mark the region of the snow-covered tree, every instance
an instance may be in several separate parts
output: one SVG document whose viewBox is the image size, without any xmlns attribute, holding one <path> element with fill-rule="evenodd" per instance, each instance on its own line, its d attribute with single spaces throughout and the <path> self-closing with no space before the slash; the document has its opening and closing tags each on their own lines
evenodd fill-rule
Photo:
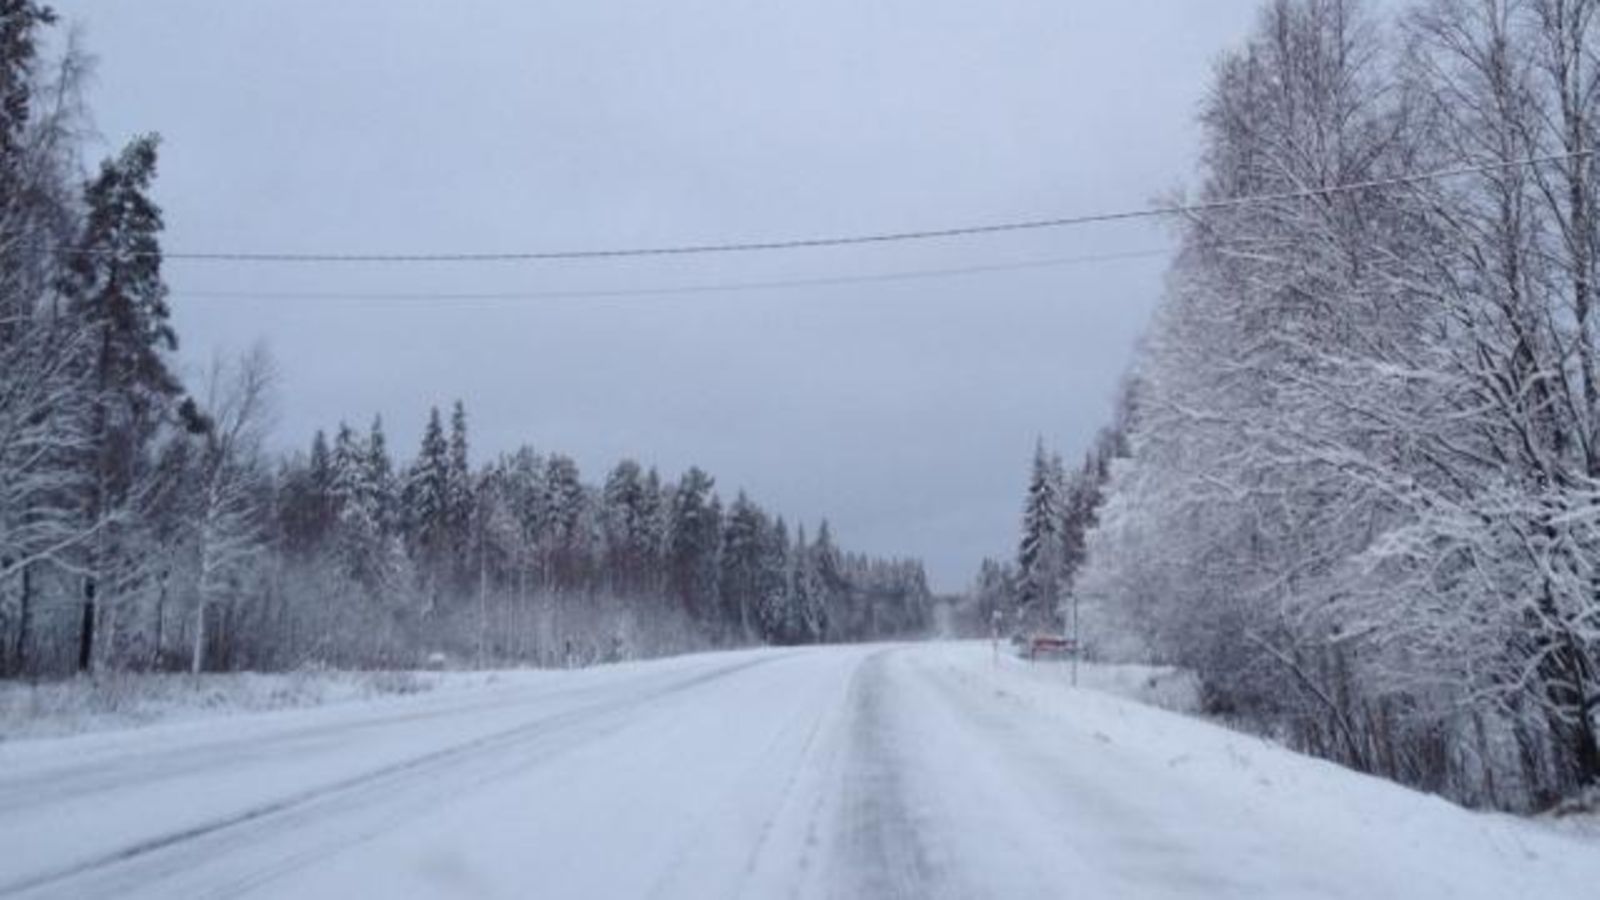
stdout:
<svg viewBox="0 0 1600 900">
<path fill-rule="evenodd" d="M 1529 166 L 1528 158 L 1578 153 L 1593 144 L 1593 3 L 1557 0 L 1516 3 L 1434 0 L 1419 5 L 1390 36 L 1353 1 L 1290 0 L 1269 5 L 1247 46 L 1222 60 L 1204 115 L 1205 200 L 1379 181 L 1401 173 L 1483 163 L 1489 168 L 1469 177 L 1216 208 L 1184 224 L 1170 291 L 1140 356 L 1129 458 L 1114 463 L 1077 591 L 1164 657 L 1199 671 L 1213 707 L 1267 720 L 1308 750 L 1475 801 L 1537 806 L 1600 775 L 1600 730 L 1593 718 L 1597 665 L 1593 453 L 1593 160 L 1585 154 Z"/>
<path fill-rule="evenodd" d="M 263 486 L 266 476 L 261 446 L 268 423 L 275 366 L 264 347 L 258 346 L 231 368 L 219 363 L 213 366 L 204 412 L 208 426 L 203 435 L 196 489 L 201 498 L 194 528 L 198 571 L 190 664 L 191 672 L 198 674 L 204 668 L 208 634 L 208 611 L 240 596 L 251 570 L 267 550 Z"/>
<path fill-rule="evenodd" d="M 436 606 L 440 599 L 441 582 L 445 577 L 453 540 L 451 473 L 450 452 L 438 409 L 434 407 L 430 411 L 417 456 L 408 473 L 403 493 L 404 521 L 420 573 L 430 586 L 429 606 Z"/>
<path fill-rule="evenodd" d="M 750 640 L 757 634 L 758 612 L 764 587 L 764 568 L 767 563 L 767 516 L 741 490 L 729 508 L 723 524 L 722 542 L 719 558 L 720 568 L 718 584 L 722 599 L 721 619 L 734 628 L 734 633 L 740 640 Z"/>
<path fill-rule="evenodd" d="M 394 465 L 388 451 L 381 416 L 375 416 L 369 431 L 366 452 L 366 483 L 371 493 L 370 501 L 378 533 L 386 537 L 395 534 L 398 502 Z"/>
<path fill-rule="evenodd" d="M 348 425 L 340 423 L 334 444 L 332 466 L 332 492 L 335 514 L 336 544 L 342 569 L 351 580 L 372 589 L 383 583 L 385 550 L 379 526 L 378 492 L 371 480 L 369 445 L 359 439 Z"/>
<path fill-rule="evenodd" d="M 693 467 L 680 478 L 672 493 L 668 530 L 668 582 L 673 595 L 692 618 L 703 622 L 713 615 L 716 603 L 717 555 L 720 542 L 720 518 L 713 495 L 714 480 L 699 468 Z"/>
<path fill-rule="evenodd" d="M 588 493 L 581 479 L 579 468 L 572 458 L 558 453 L 548 457 L 545 470 L 540 512 L 539 544 L 547 580 L 553 584 L 565 587 L 575 586 L 586 570 L 590 546 Z"/>
<path fill-rule="evenodd" d="M 642 587 L 652 553 L 649 517 L 651 513 L 643 469 L 634 460 L 622 460 L 608 473 L 602 494 L 604 531 L 608 564 L 616 575 L 619 588 L 626 591 L 634 591 Z"/>
<path fill-rule="evenodd" d="M 453 405 L 444 479 L 445 520 L 449 545 L 459 558 L 467 545 L 475 501 L 473 495 L 473 478 L 470 467 L 467 421 L 464 404 L 459 399 Z"/>
<path fill-rule="evenodd" d="M 1021 539 L 1018 554 L 1019 586 L 1016 628 L 1054 630 L 1058 627 L 1058 605 L 1060 601 L 1064 562 L 1062 476 L 1059 458 L 1048 455 L 1041 440 L 1036 448 L 1024 509 Z"/>
<path fill-rule="evenodd" d="M 788 527 L 780 515 L 762 535 L 762 552 L 757 610 L 757 619 L 761 638 L 768 643 L 780 643 L 786 640 L 786 632 L 792 574 L 791 550 Z"/>
<path fill-rule="evenodd" d="M 149 196 L 157 165 L 157 137 L 136 137 L 117 157 L 106 161 L 84 190 L 85 215 L 61 281 L 70 314 L 86 324 L 94 347 L 86 361 L 94 395 L 91 430 L 92 447 L 85 463 L 91 474 L 85 504 L 86 518 L 97 533 L 84 559 L 84 621 L 80 653 L 81 668 L 113 655 L 124 584 L 134 577 L 140 558 L 127 536 L 147 498 L 149 452 L 159 429 L 169 422 L 182 388 L 168 367 L 166 355 L 177 348 L 177 336 L 170 324 L 160 253 L 161 211 Z M 93 641 L 100 630 L 108 631 L 110 640 L 97 652 Z"/>
</svg>

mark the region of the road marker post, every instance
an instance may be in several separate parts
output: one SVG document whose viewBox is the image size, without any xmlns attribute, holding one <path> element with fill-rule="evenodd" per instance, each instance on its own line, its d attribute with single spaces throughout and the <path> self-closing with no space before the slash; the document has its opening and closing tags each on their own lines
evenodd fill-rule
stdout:
<svg viewBox="0 0 1600 900">
<path fill-rule="evenodd" d="M 994 668 L 998 670 L 1000 663 L 999 636 L 1001 616 L 1000 609 L 995 609 L 992 613 L 990 622 L 991 628 L 992 662 Z"/>
<path fill-rule="evenodd" d="M 1076 688 L 1078 684 L 1078 665 L 1082 650 L 1081 637 L 1079 627 L 1079 602 L 1077 592 L 1072 590 L 1071 595 L 1072 607 L 1072 650 L 1071 673 L 1071 687 Z"/>
</svg>

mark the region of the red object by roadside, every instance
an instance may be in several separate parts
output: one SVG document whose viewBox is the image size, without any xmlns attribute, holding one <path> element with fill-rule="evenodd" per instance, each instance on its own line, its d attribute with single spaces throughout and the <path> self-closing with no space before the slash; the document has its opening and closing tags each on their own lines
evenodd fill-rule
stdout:
<svg viewBox="0 0 1600 900">
<path fill-rule="evenodd" d="M 1071 639 L 1063 636 L 1053 635 L 1035 635 L 1028 639 L 1027 654 L 1029 659 L 1035 659 L 1042 655 L 1061 655 L 1075 652 L 1076 648 L 1075 642 Z"/>
</svg>

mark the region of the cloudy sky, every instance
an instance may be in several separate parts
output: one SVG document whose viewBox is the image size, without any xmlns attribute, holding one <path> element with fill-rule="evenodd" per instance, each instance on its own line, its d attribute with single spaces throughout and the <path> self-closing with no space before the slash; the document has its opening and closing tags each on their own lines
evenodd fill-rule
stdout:
<svg viewBox="0 0 1600 900">
<path fill-rule="evenodd" d="M 776 239 L 953 226 L 1139 207 L 1193 179 L 1194 115 L 1214 59 L 1249 28 L 1255 0 L 778 0 L 370 2 L 310 0 L 51 0 L 84 34 L 100 65 L 90 99 L 106 151 L 139 130 L 165 136 L 159 199 L 168 214 L 168 250 L 393 253 L 537 251 Z M 1101 424 L 1161 285 L 1162 259 L 1138 258 L 931 279 L 640 297 L 424 300 L 414 294 L 545 294 L 836 278 L 1126 253 L 1166 247 L 1160 228 L 1133 224 L 899 245 L 663 260 L 465 265 L 276 266 L 172 261 L 167 268 L 187 369 L 265 338 L 283 369 L 277 440 L 299 447 L 314 429 L 383 415 L 395 446 L 410 454 L 429 405 L 466 401 L 477 459 L 524 443 L 573 455 L 591 478 L 630 454 L 673 473 L 693 463 L 712 471 L 725 494 L 741 488 L 795 519 L 828 516 L 848 547 L 925 558 L 939 588 L 962 586 L 983 556 L 1011 553 L 1028 461 L 1036 436 L 1075 456 Z M 352 297 L 240 298 L 239 294 L 356 294 Z"/>
</svg>

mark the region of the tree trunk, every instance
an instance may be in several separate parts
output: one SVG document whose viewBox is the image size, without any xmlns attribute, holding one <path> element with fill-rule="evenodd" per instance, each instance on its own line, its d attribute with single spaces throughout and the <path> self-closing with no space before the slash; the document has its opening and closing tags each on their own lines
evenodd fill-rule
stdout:
<svg viewBox="0 0 1600 900">
<path fill-rule="evenodd" d="M 80 673 L 87 673 L 91 670 L 94 648 L 96 604 L 92 598 L 94 593 L 93 584 L 91 580 L 86 586 L 86 598 L 82 605 L 82 615 L 80 625 L 79 650 L 77 668 Z"/>
<path fill-rule="evenodd" d="M 206 633 L 206 602 L 203 595 L 197 600 L 195 620 L 195 627 L 192 647 L 191 664 L 191 674 L 198 676 L 201 672 L 203 667 Z"/>
<path fill-rule="evenodd" d="M 32 566 L 24 564 L 21 573 L 21 589 L 18 630 L 14 658 L 15 673 L 20 676 L 27 673 L 29 644 L 32 621 Z"/>
<path fill-rule="evenodd" d="M 479 540 L 479 583 L 478 587 L 479 601 L 479 631 L 477 653 L 477 669 L 485 669 L 489 624 L 487 601 L 487 566 L 483 532 L 480 527 Z"/>
<path fill-rule="evenodd" d="M 165 609 L 167 597 L 167 576 L 163 573 L 155 611 L 155 632 L 150 663 L 152 671 L 162 671 L 165 616 Z"/>
</svg>

